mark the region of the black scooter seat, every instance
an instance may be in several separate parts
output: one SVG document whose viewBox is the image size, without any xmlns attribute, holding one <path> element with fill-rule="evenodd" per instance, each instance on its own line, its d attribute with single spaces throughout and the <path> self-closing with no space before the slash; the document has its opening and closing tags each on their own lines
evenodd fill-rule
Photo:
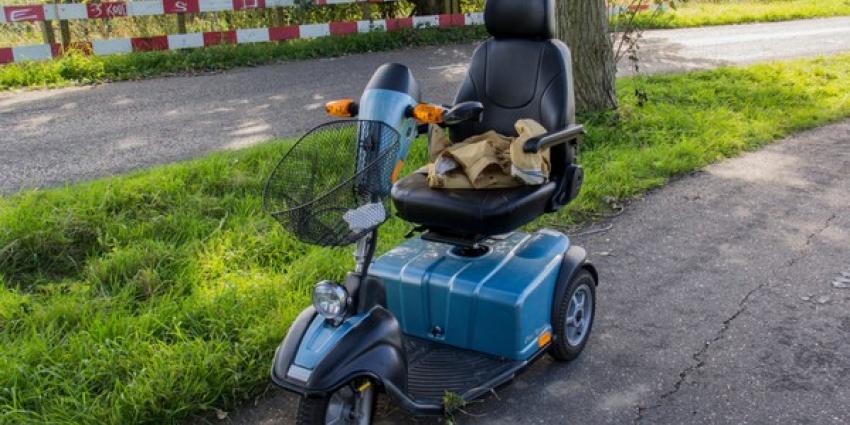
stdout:
<svg viewBox="0 0 850 425">
<path fill-rule="evenodd" d="M 546 212 L 546 207 L 556 188 L 555 183 L 550 182 L 540 186 L 521 186 L 513 188 L 480 190 L 462 189 L 433 189 L 428 186 L 426 175 L 415 172 L 396 183 L 392 191 L 392 197 L 399 217 L 432 230 L 456 234 L 487 236 L 508 233 L 535 219 Z"/>
</svg>

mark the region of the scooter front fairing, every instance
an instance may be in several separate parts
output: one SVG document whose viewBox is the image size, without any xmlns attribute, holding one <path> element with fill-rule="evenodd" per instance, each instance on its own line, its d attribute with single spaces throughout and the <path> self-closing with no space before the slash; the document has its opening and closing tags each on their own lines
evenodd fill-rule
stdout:
<svg viewBox="0 0 850 425">
<path fill-rule="evenodd" d="M 283 387 L 307 396 L 319 396 L 331 393 L 358 376 L 373 378 L 389 388 L 394 386 L 400 394 L 406 391 L 406 363 L 401 328 L 393 315 L 382 306 L 375 306 L 368 311 L 351 316 L 339 325 L 330 324 L 311 307 L 304 310 L 293 324 L 286 338 L 276 352 L 272 375 L 274 382 Z"/>
</svg>

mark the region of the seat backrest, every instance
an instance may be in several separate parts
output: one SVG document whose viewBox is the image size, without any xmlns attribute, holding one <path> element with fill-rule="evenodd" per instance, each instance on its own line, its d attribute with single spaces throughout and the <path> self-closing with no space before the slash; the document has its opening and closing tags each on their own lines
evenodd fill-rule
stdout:
<svg viewBox="0 0 850 425">
<path fill-rule="evenodd" d="M 486 0 L 484 15 L 486 28 L 493 37 L 484 42 L 475 50 L 467 75 L 456 96 L 455 103 L 466 101 L 480 101 L 484 106 L 481 122 L 467 123 L 452 127 L 451 136 L 454 142 L 491 130 L 507 135 L 516 136 L 514 125 L 517 120 L 529 118 L 536 120 L 549 131 L 559 130 L 575 123 L 575 117 L 571 53 L 564 43 L 554 38 L 555 30 L 555 0 Z M 558 173 L 562 161 L 572 161 L 572 155 L 564 146 L 552 151 L 554 173 Z"/>
</svg>

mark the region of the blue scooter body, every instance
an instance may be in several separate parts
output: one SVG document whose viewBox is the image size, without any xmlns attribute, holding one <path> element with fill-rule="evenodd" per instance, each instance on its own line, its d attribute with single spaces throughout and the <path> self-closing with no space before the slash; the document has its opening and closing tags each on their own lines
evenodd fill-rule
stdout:
<svg viewBox="0 0 850 425">
<path fill-rule="evenodd" d="M 551 305 L 564 254 L 570 246 L 569 239 L 561 233 L 545 229 L 531 234 L 517 232 L 486 242 L 489 251 L 478 257 L 457 256 L 457 249 L 450 245 L 414 238 L 388 252 L 373 263 L 370 274 L 381 279 L 386 289 L 388 308 L 399 321 L 405 334 L 465 349 L 477 351 L 512 360 L 527 360 L 541 349 L 539 342 L 551 329 Z"/>
<path fill-rule="evenodd" d="M 548 348 L 552 328 L 553 300 L 574 274 L 583 267 L 595 272 L 585 258 L 584 250 L 571 244 L 563 233 L 544 229 L 531 234 L 516 232 L 484 241 L 489 251 L 481 256 L 461 256 L 452 245 L 412 238 L 372 262 L 367 283 L 386 295 L 369 309 L 358 311 L 339 324 L 329 323 L 310 306 L 296 319 L 276 353 L 271 377 L 278 385 L 306 396 L 330 394 L 357 377 L 369 377 L 380 383 L 390 396 L 407 409 L 418 414 L 441 414 L 442 403 L 418 401 L 408 393 L 408 362 L 405 339 L 411 338 L 486 354 L 507 364 L 504 372 L 463 396 L 476 397 L 506 380 Z M 399 164 L 403 163 L 418 132 L 418 123 L 409 113 L 420 101 L 419 89 L 409 70 L 401 64 L 387 64 L 378 70 L 360 99 L 358 119 L 380 121 L 393 127 L 400 135 Z"/>
<path fill-rule="evenodd" d="M 488 242 L 489 251 L 479 257 L 463 257 L 455 254 L 453 246 L 413 238 L 378 258 L 369 270 L 371 276 L 381 279 L 387 295 L 387 308 L 399 322 L 404 334 L 513 360 L 527 360 L 540 350 L 539 338 L 551 330 L 551 304 L 565 254 L 570 246 L 569 238 L 558 232 L 544 229 L 532 234 L 516 232 Z M 337 327 L 318 317 L 313 318 L 300 343 L 290 375 L 305 381 L 320 362 L 347 335 L 370 315 L 368 311 L 350 317 Z"/>
<path fill-rule="evenodd" d="M 424 403 L 410 396 L 408 385 L 408 362 L 404 340 L 413 338 L 486 354 L 509 363 L 507 373 L 496 377 L 491 386 L 482 386 L 463 396 L 468 399 L 478 397 L 489 388 L 508 380 L 548 348 L 548 338 L 540 338 L 552 331 L 553 301 L 579 269 L 586 268 L 596 273 L 586 260 L 584 250 L 571 244 L 566 236 L 558 232 L 544 229 L 531 234 L 517 232 L 484 242 L 491 250 L 480 257 L 470 258 L 457 255 L 451 245 L 413 238 L 375 260 L 370 270 L 371 279 L 378 281 L 386 292 L 386 306 L 377 306 L 349 317 L 339 325 L 330 324 L 310 307 L 297 319 L 277 353 L 272 375 L 278 385 L 304 395 L 326 395 L 358 377 L 368 377 L 378 381 L 395 401 L 410 411 L 419 414 L 441 414 L 442 406 L 436 403 Z"/>
</svg>

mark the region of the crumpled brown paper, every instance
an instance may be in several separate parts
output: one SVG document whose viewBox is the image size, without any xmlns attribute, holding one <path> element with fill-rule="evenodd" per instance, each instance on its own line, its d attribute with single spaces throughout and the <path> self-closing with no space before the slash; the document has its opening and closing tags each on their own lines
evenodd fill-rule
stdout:
<svg viewBox="0 0 850 425">
<path fill-rule="evenodd" d="M 530 154 L 523 151 L 524 143 L 532 138 L 546 133 L 546 129 L 534 120 L 523 119 L 516 122 L 515 127 L 519 136 L 515 138 L 505 136 L 492 131 L 469 138 L 460 143 L 452 144 L 442 128 L 436 127 L 432 130 L 430 141 L 430 163 L 426 168 L 428 176 L 427 180 L 430 187 L 449 189 L 490 189 L 515 187 L 523 185 L 539 185 L 547 182 L 550 169 L 549 153 L 548 149 L 540 153 Z"/>
</svg>

